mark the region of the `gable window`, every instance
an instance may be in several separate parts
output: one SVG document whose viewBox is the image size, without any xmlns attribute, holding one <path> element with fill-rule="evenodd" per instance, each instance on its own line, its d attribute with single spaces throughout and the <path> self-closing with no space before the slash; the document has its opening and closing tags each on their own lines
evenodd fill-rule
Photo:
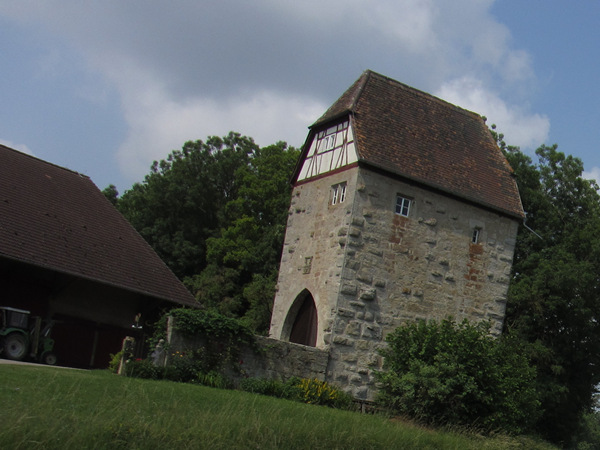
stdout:
<svg viewBox="0 0 600 450">
<path fill-rule="evenodd" d="M 323 138 L 323 150 L 329 150 L 334 148 L 335 144 L 335 142 L 336 134 L 332 134 Z"/>
<path fill-rule="evenodd" d="M 397 195 L 396 201 L 395 212 L 395 213 L 400 215 L 404 217 L 408 217 L 409 215 L 410 208 L 411 204 L 411 200 L 407 198 L 400 195 Z"/>
<path fill-rule="evenodd" d="M 317 150 L 319 153 L 334 149 L 336 146 L 336 144 L 338 133 L 348 128 L 348 123 L 347 121 L 334 126 L 329 128 L 318 133 L 317 138 L 318 139 Z M 341 141 L 338 146 L 342 145 Z"/>
<path fill-rule="evenodd" d="M 344 182 L 332 186 L 332 191 L 331 204 L 334 205 L 338 203 L 342 203 L 345 201 L 347 185 L 346 182 Z"/>
</svg>

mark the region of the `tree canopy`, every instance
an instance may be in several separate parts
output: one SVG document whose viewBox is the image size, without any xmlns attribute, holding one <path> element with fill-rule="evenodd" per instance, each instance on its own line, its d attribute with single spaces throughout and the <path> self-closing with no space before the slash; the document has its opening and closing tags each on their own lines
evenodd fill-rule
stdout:
<svg viewBox="0 0 600 450">
<path fill-rule="evenodd" d="M 509 289 L 505 328 L 515 332 L 524 340 L 531 344 L 531 354 L 538 369 L 538 384 L 544 413 L 538 424 L 538 431 L 555 442 L 567 443 L 577 428 L 581 415 L 592 407 L 593 395 L 600 380 L 600 199 L 595 181 L 583 179 L 583 164 L 581 160 L 558 151 L 555 146 L 542 146 L 536 151 L 537 163 L 516 148 L 504 147 L 506 156 L 515 172 L 526 216 L 525 224 L 519 231 L 513 265 L 513 275 Z"/>
<path fill-rule="evenodd" d="M 181 150 L 174 151 L 164 160 L 153 163 L 151 170 L 142 183 L 137 183 L 116 202 L 118 208 L 178 277 L 188 286 L 203 305 L 234 317 L 243 317 L 256 331 L 265 331 L 268 327 L 291 190 L 289 181 L 298 156 L 298 151 L 281 142 L 261 149 L 251 138 L 232 132 L 223 138 L 211 136 L 205 141 L 186 142 Z M 116 194 L 113 186 L 103 190 L 109 200 L 114 201 Z"/>
</svg>

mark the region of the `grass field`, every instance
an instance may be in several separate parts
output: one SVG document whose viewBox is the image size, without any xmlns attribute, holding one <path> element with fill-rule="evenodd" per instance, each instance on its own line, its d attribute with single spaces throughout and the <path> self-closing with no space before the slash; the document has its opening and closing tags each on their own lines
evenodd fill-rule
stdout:
<svg viewBox="0 0 600 450">
<path fill-rule="evenodd" d="M 503 437 L 484 438 L 473 435 L 433 431 L 376 415 L 367 415 L 277 399 L 243 392 L 223 390 L 194 385 L 119 377 L 106 371 L 82 371 L 30 366 L 0 365 L 0 449 L 274 449 L 461 449 L 552 448 L 528 439 Z"/>
</svg>

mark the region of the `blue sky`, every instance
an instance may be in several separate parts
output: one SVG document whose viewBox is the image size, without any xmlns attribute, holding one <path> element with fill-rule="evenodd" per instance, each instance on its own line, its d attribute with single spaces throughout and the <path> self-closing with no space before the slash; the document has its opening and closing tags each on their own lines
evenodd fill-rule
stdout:
<svg viewBox="0 0 600 450">
<path fill-rule="evenodd" d="M 173 2 L 144 0 L 90 2 L 80 0 L 12 1 L 0 0 L 0 55 L 3 69 L 0 78 L 0 142 L 48 161 L 88 175 L 101 189 L 112 183 L 122 192 L 146 175 L 153 160 L 164 158 L 187 141 L 237 131 L 254 138 L 262 146 L 282 140 L 299 147 L 306 137 L 307 127 L 366 69 L 374 70 L 485 116 L 505 134 L 507 143 L 519 146 L 531 156 L 538 145 L 558 143 L 560 150 L 583 159 L 588 177 L 600 178 L 599 126 L 600 70 L 600 2 L 589 0 L 566 3 L 562 0 L 305 0 L 297 3 L 278 0 L 178 0 Z"/>
</svg>

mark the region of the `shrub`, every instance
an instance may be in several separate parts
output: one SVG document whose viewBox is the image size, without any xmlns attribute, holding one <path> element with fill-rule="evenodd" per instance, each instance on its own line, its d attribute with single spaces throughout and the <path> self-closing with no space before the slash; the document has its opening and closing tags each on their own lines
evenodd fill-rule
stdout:
<svg viewBox="0 0 600 450">
<path fill-rule="evenodd" d="M 217 372 L 212 371 L 207 373 L 199 373 L 197 377 L 197 382 L 202 385 L 222 389 L 231 389 L 233 386 L 231 382 L 223 375 Z"/>
<path fill-rule="evenodd" d="M 250 345 L 254 344 L 254 336 L 251 330 L 236 319 L 225 316 L 210 310 L 196 310 L 180 308 L 172 310 L 169 314 L 175 318 L 175 328 L 186 336 L 208 336 L 213 340 L 226 343 L 227 347 L 238 347 L 242 344 L 246 344 Z"/>
<path fill-rule="evenodd" d="M 198 356 L 199 352 L 184 353 L 177 351 L 172 354 L 169 364 L 163 368 L 163 377 L 168 380 L 180 382 L 193 382 L 197 380 L 198 374 L 206 370 L 202 360 Z"/>
<path fill-rule="evenodd" d="M 115 354 L 109 354 L 110 356 L 110 360 L 108 368 L 111 372 L 116 374 L 118 371 L 123 353 L 123 349 Z"/>
<path fill-rule="evenodd" d="M 388 347 L 380 352 L 385 358 L 383 371 L 376 374 L 381 385 L 379 401 L 393 410 L 429 424 L 474 426 L 489 430 L 501 429 L 510 433 L 520 433 L 526 431 L 535 423 L 540 413 L 540 405 L 535 387 L 535 370 L 525 355 L 522 344 L 508 335 L 497 339 L 489 336 L 489 323 L 471 324 L 466 320 L 458 325 L 450 318 L 439 323 L 435 321 L 411 323 L 398 328 L 387 337 Z"/>
<path fill-rule="evenodd" d="M 175 329 L 183 335 L 190 338 L 202 338 L 204 343 L 192 354 L 188 352 L 187 356 L 194 360 L 197 370 L 206 373 L 213 371 L 225 371 L 228 364 L 230 369 L 238 370 L 239 353 L 242 346 L 247 346 L 256 349 L 256 345 L 253 333 L 245 326 L 239 320 L 224 316 L 214 311 L 206 310 L 196 310 L 180 308 L 172 310 L 167 314 L 173 316 Z M 155 331 L 154 341 L 158 342 L 158 338 L 165 336 L 166 318 L 158 322 L 160 326 Z M 174 365 L 178 359 L 177 355 L 173 355 Z"/>
<path fill-rule="evenodd" d="M 313 379 L 302 379 L 298 384 L 298 386 L 302 392 L 301 396 L 301 400 L 309 404 L 315 404 L 344 409 L 348 409 L 352 403 L 352 399 L 349 395 L 325 382 L 315 378 Z"/>
<path fill-rule="evenodd" d="M 306 403 L 327 406 L 342 409 L 349 409 L 353 403 L 352 397 L 344 392 L 332 386 L 326 382 L 315 379 L 302 379 L 293 377 L 284 382 L 272 379 L 256 378 L 249 378 L 242 380 L 240 387 L 244 391 L 286 399 L 300 401 Z"/>
<path fill-rule="evenodd" d="M 253 393 L 292 400 L 300 400 L 302 396 L 302 392 L 299 386 L 300 379 L 296 378 L 291 378 L 285 382 L 273 379 L 255 378 L 246 378 L 241 381 L 240 388 L 245 391 Z"/>
<path fill-rule="evenodd" d="M 125 365 L 125 374 L 131 377 L 147 379 L 158 379 L 162 378 L 162 375 L 160 369 L 154 366 L 151 361 L 146 359 L 142 360 L 128 360 Z"/>
</svg>

